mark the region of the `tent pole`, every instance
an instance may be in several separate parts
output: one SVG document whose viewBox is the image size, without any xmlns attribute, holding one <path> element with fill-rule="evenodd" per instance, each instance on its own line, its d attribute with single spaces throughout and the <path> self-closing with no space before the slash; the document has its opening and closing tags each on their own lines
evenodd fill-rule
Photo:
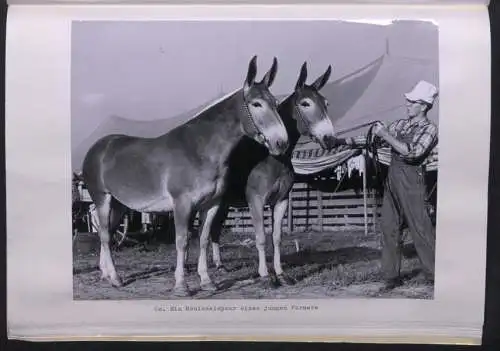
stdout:
<svg viewBox="0 0 500 351">
<path fill-rule="evenodd" d="M 366 159 L 367 155 L 365 154 L 363 158 L 363 198 L 364 216 L 364 220 L 365 236 L 369 235 L 368 234 L 368 223 L 367 204 L 367 183 L 366 174 L 367 170 L 366 163 Z"/>
</svg>

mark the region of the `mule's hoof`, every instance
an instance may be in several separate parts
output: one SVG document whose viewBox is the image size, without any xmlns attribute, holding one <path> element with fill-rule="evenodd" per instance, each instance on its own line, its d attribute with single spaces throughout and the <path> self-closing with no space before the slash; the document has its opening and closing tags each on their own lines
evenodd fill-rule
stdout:
<svg viewBox="0 0 500 351">
<path fill-rule="evenodd" d="M 274 289 L 278 287 L 279 285 L 275 278 L 274 280 L 273 278 L 275 277 L 271 277 L 269 274 L 268 276 L 264 276 L 260 277 L 260 284 L 263 289 Z"/>
<path fill-rule="evenodd" d="M 285 273 L 284 273 L 277 275 L 277 279 L 280 284 L 284 286 L 291 286 L 296 284 L 296 282 L 294 278 Z"/>
<path fill-rule="evenodd" d="M 221 265 L 217 267 L 216 270 L 217 272 L 224 273 L 229 273 L 229 270 L 223 265 Z"/>
<path fill-rule="evenodd" d="M 181 284 L 183 285 L 176 286 L 174 287 L 173 292 L 173 296 L 178 297 L 190 297 L 191 295 L 187 285 L 185 284 Z"/>
<path fill-rule="evenodd" d="M 101 276 L 101 280 L 105 281 L 115 288 L 119 288 L 123 286 L 123 282 L 122 281 L 119 277 L 113 278 L 103 275 Z"/>
<path fill-rule="evenodd" d="M 112 279 L 111 281 L 111 285 L 116 288 L 124 287 L 123 286 L 123 281 L 122 283 L 121 279 L 117 278 L 118 279 Z"/>
<path fill-rule="evenodd" d="M 201 290 L 206 291 L 217 291 L 218 289 L 216 285 L 213 282 L 209 281 L 210 282 L 202 283 L 200 286 Z"/>
</svg>

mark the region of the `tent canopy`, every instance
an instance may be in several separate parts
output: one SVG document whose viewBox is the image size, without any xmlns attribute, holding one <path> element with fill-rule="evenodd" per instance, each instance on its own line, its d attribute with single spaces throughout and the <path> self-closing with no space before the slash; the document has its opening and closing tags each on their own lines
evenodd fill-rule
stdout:
<svg viewBox="0 0 500 351">
<path fill-rule="evenodd" d="M 340 137 L 345 137 L 366 134 L 368 127 L 362 128 L 345 133 L 341 132 L 365 123 L 379 120 L 387 124 L 406 116 L 404 93 L 410 91 L 418 81 L 424 79 L 438 86 L 438 61 L 435 57 L 438 51 L 437 38 L 437 28 L 424 23 L 420 24 L 417 31 L 414 22 L 407 26 L 403 20 L 392 25 L 393 30 L 388 31 L 386 47 L 382 47 L 376 56 L 369 58 L 364 66 L 325 85 L 321 92 L 330 101 L 329 114 Z M 84 156 L 92 144 L 106 134 L 119 133 L 145 137 L 155 137 L 188 121 L 198 112 L 212 102 L 208 102 L 185 113 L 167 119 L 141 122 L 113 116 L 106 120 L 72 152 L 72 170 L 76 171 L 80 170 Z M 359 151 L 342 148 L 326 152 L 310 139 L 302 137 L 295 149 L 292 160 L 297 173 L 308 174 L 328 168 L 334 168 L 352 157 L 359 155 Z M 429 52 L 414 51 L 407 42 L 423 41 L 429 48 Z M 438 126 L 439 98 L 428 116 Z M 380 150 L 380 161 L 384 163 L 391 162 L 388 151 Z M 437 148 L 433 157 L 437 159 Z"/>
</svg>

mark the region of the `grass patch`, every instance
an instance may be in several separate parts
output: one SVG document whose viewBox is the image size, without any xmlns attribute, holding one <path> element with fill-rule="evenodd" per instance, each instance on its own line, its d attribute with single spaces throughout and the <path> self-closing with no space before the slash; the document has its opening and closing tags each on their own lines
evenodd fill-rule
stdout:
<svg viewBox="0 0 500 351">
<path fill-rule="evenodd" d="M 402 273 L 410 275 L 408 281 L 402 286 L 387 293 L 380 293 L 381 284 L 380 263 L 380 235 L 375 233 L 366 236 L 362 231 L 338 231 L 328 232 L 291 233 L 283 235 L 281 255 L 283 269 L 297 281 L 295 285 L 276 288 L 264 288 L 259 281 L 257 252 L 254 241 L 255 236 L 247 233 L 227 233 L 221 239 L 221 251 L 222 259 L 229 272 L 225 273 L 214 270 L 211 249 L 208 250 L 209 273 L 220 290 L 214 293 L 199 291 L 199 278 L 197 274 L 198 242 L 193 240 L 190 244 L 186 275 L 186 281 L 194 294 L 193 298 L 235 299 L 330 298 L 361 298 L 365 297 L 429 299 L 433 297 L 433 285 L 429 285 L 419 274 L 420 264 L 418 258 L 411 254 L 403 259 Z M 176 258 L 175 245 L 160 244 L 146 251 L 141 245 L 121 249 L 113 253 L 117 271 L 127 285 L 117 290 L 100 279 L 98 252 L 94 251 L 82 253 L 75 250 L 73 271 L 74 277 L 74 299 L 169 299 L 174 283 L 174 274 Z M 269 270 L 273 271 L 273 257 L 272 236 L 267 234 L 266 258 Z"/>
</svg>

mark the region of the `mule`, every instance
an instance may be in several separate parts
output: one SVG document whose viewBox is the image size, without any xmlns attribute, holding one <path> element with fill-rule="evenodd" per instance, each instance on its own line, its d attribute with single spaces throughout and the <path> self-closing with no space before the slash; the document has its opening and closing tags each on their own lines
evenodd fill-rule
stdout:
<svg viewBox="0 0 500 351">
<path fill-rule="evenodd" d="M 242 207 L 248 205 L 253 220 L 258 256 L 258 273 L 265 286 L 273 286 L 275 282 L 284 285 L 294 284 L 294 280 L 282 270 L 280 250 L 282 231 L 282 222 L 288 207 L 288 196 L 293 186 L 295 173 L 291 161 L 293 150 L 301 135 L 308 136 L 321 145 L 323 149 L 329 150 L 338 145 L 334 127 L 328 115 L 328 101 L 320 92 L 329 79 L 331 72 L 331 66 L 310 85 L 306 85 L 307 75 L 307 62 L 304 61 L 293 93 L 281 102 L 278 109 L 286 128 L 290 145 L 285 154 L 277 156 L 269 154 L 266 149 L 254 143 L 242 142 L 233 155 L 228 187 L 210 232 L 213 253 L 212 258 L 217 269 L 225 270 L 221 260 L 220 249 L 220 239 L 222 226 L 227 217 L 229 207 Z M 264 208 L 266 204 L 270 205 L 273 215 L 274 270 L 277 278 L 277 282 L 270 278 L 266 263 L 265 252 Z"/>
<path fill-rule="evenodd" d="M 142 138 L 123 135 L 109 135 L 96 142 L 87 153 L 83 163 L 83 176 L 96 208 L 100 225 L 98 231 L 101 243 L 99 266 L 103 277 L 116 287 L 124 285 L 117 274 L 109 246 L 110 232 L 116 229 L 126 208 L 140 212 L 155 213 L 173 212 L 176 240 L 176 259 L 174 295 L 187 296 L 192 295 L 185 280 L 185 255 L 188 237 L 188 225 L 193 213 L 199 211 L 202 225 L 198 263 L 198 272 L 201 282 L 201 290 L 217 290 L 207 272 L 207 260 L 206 251 L 208 244 L 209 227 L 218 208 L 221 198 L 227 187 L 228 159 L 233 149 L 243 138 L 262 145 L 273 155 L 283 154 L 289 146 L 286 128 L 278 112 L 278 102 L 269 89 L 277 74 L 277 58 L 273 60 L 272 66 L 259 83 L 255 81 L 257 68 L 255 55 L 250 61 L 243 87 L 217 101 L 199 113 L 186 123 L 156 138 Z"/>
</svg>

